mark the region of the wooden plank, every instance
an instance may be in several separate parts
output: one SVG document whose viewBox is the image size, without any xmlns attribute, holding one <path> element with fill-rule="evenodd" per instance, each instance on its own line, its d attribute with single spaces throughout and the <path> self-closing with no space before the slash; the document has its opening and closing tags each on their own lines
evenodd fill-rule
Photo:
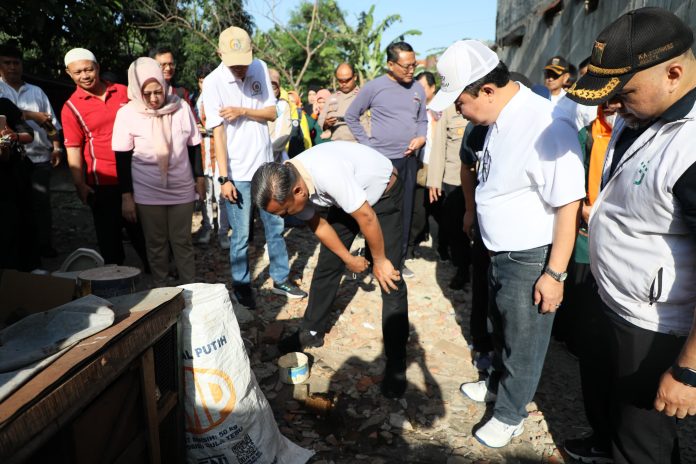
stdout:
<svg viewBox="0 0 696 464">
<path fill-rule="evenodd" d="M 117 459 L 113 464 L 131 464 L 135 462 L 138 462 L 142 459 L 138 459 L 144 454 L 147 444 L 145 433 L 141 433 L 123 452 Z"/>
<path fill-rule="evenodd" d="M 86 405 L 96 398 L 103 389 L 117 378 L 146 348 L 150 346 L 176 322 L 185 304 L 180 289 L 159 289 L 170 291 L 161 300 L 160 305 L 149 312 L 133 313 L 120 323 L 92 337 L 73 349 L 73 356 L 68 356 L 69 352 L 54 363 L 50 372 L 44 371 L 19 390 L 3 404 L 3 415 L 6 419 L 0 430 L 0 462 L 4 462 L 16 453 L 28 456 L 32 451 L 69 422 Z M 71 378 L 46 391 L 47 383 L 51 386 L 70 373 Z M 23 408 L 13 403 L 5 406 L 14 396 L 22 399 Z M 26 401 L 29 392 L 38 392 L 35 401 Z M 77 362 L 81 362 L 81 367 L 76 373 L 72 367 Z M 107 339 L 96 339 L 100 336 L 108 335 Z M 115 333 L 104 334 L 113 329 Z M 137 324 L 144 316 L 149 316 Z M 14 412 L 9 414 L 5 408 Z"/>
<path fill-rule="evenodd" d="M 161 423 L 174 408 L 179 402 L 178 393 L 172 391 L 165 393 L 164 397 L 160 400 L 157 412 L 157 422 Z"/>
<path fill-rule="evenodd" d="M 38 399 L 41 394 L 79 370 L 84 363 L 126 334 L 129 329 L 152 311 L 161 307 L 181 294 L 182 290 L 177 288 L 160 288 L 121 297 L 111 298 L 117 318 L 114 325 L 82 341 L 68 351 L 21 387 L 0 404 L 0 432 L 6 421 Z M 180 303 L 183 309 L 183 298 Z"/>
<path fill-rule="evenodd" d="M 159 423 L 157 410 L 155 372 L 154 363 L 154 354 L 151 346 L 143 354 L 140 359 L 140 365 L 141 383 L 144 409 L 147 425 L 146 429 L 148 438 L 148 446 L 150 461 L 151 464 L 161 464 L 160 454 Z"/>
</svg>

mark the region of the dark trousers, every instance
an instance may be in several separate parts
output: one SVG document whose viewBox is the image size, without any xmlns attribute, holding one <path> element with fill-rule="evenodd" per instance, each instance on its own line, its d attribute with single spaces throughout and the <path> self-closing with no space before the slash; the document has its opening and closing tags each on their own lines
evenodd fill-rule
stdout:
<svg viewBox="0 0 696 464">
<path fill-rule="evenodd" d="M 611 383 L 606 381 L 612 376 L 607 359 L 607 346 L 599 341 L 607 339 L 602 305 L 589 264 L 570 262 L 568 279 L 566 281 L 564 302 L 559 310 L 555 321 L 562 330 L 569 351 L 578 357 L 582 395 L 586 417 L 592 429 L 595 443 L 604 450 L 611 450 L 610 412 L 611 400 Z"/>
<path fill-rule="evenodd" d="M 32 191 L 31 195 L 32 203 L 32 210 L 38 243 L 39 249 L 43 252 L 52 248 L 51 238 L 52 226 L 52 220 L 50 194 L 50 181 L 52 169 L 50 162 L 42 162 L 40 163 L 34 163 L 31 176 L 31 183 Z"/>
<path fill-rule="evenodd" d="M 440 226 L 438 240 L 438 249 L 445 247 L 449 247 L 452 262 L 456 267 L 467 269 L 471 263 L 471 252 L 470 241 L 463 230 L 463 218 L 465 211 L 465 205 L 463 193 L 460 186 L 442 183 L 442 195 L 439 201 L 433 204 L 434 209 L 433 214 L 435 217 L 439 217 Z"/>
<path fill-rule="evenodd" d="M 408 246 L 413 208 L 416 183 L 416 176 L 418 168 L 418 161 L 416 155 L 412 155 L 408 157 L 397 159 L 391 159 L 393 166 L 397 169 L 400 180 L 403 184 L 403 203 L 401 209 L 403 216 L 401 238 L 401 242 L 402 248 L 399 262 L 393 262 L 395 267 L 401 267 L 406 257 Z"/>
<path fill-rule="evenodd" d="M 476 236 L 471 247 L 472 277 L 472 309 L 470 317 L 470 327 L 473 349 L 479 352 L 488 352 L 493 350 L 493 343 L 488 328 L 488 311 L 489 301 L 488 270 L 490 263 L 490 257 L 476 226 Z"/>
<path fill-rule="evenodd" d="M 316 331 L 322 333 L 326 331 L 331 310 L 345 266 L 342 260 L 325 246 L 321 245 L 318 260 L 311 283 L 308 304 L 302 325 L 303 329 Z M 396 360 L 405 359 L 409 332 L 407 288 L 402 278 L 397 283 L 397 290 L 391 290 L 388 294 L 382 291 L 382 326 L 386 358 Z M 378 219 L 383 234 L 386 257 L 398 268 L 401 257 L 402 206 L 403 202 L 404 186 L 398 178 L 391 188 L 373 207 Z M 343 244 L 349 249 L 359 230 L 357 222 L 349 215 L 339 208 L 331 207 L 327 219 L 336 232 Z"/>
<path fill-rule="evenodd" d="M 624 320 L 603 304 L 606 329 L 604 343 L 609 349 L 609 367 L 613 375 L 612 404 L 611 408 L 612 450 L 615 464 L 680 463 L 680 458 L 676 419 L 657 412 L 653 406 L 660 378 L 673 364 L 685 343 L 686 337 L 654 332 L 637 327 Z"/>
<path fill-rule="evenodd" d="M 437 230 L 431 230 L 428 223 L 428 219 L 430 215 L 430 209 L 428 189 L 416 184 L 414 191 L 414 197 L 407 251 L 406 255 L 406 259 L 410 259 L 414 258 L 414 251 L 417 245 L 424 240 L 427 233 L 430 232 L 433 238 L 433 245 L 437 240 Z"/>
<path fill-rule="evenodd" d="M 17 156 L 9 161 L 0 161 L 0 268 L 11 269 L 29 272 L 41 266 L 39 250 L 36 244 L 36 226 L 33 219 L 31 200 L 31 174 L 33 167 L 28 159 Z"/>
<path fill-rule="evenodd" d="M 140 222 L 130 223 L 123 218 L 121 210 L 121 193 L 118 186 L 93 186 L 94 194 L 89 203 L 92 211 L 99 249 L 106 264 L 112 264 L 123 265 L 125 257 L 122 239 L 122 229 L 124 226 L 132 245 L 140 258 L 146 271 L 149 271 L 144 237 Z"/>
</svg>

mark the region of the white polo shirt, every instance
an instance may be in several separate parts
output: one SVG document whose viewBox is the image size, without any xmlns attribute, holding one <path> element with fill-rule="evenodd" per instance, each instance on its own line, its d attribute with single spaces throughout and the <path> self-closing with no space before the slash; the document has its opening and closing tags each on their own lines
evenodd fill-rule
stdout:
<svg viewBox="0 0 696 464">
<path fill-rule="evenodd" d="M 483 151 L 476 153 L 479 160 L 478 181 L 475 197 L 480 230 L 486 247 L 491 251 L 518 251 L 534 248 L 552 243 L 556 208 L 585 197 L 584 172 L 577 132 L 571 123 L 565 118 L 553 119 L 552 114 L 552 103 L 520 84 L 520 89 L 502 110 L 494 124 L 489 127 Z"/>
<path fill-rule="evenodd" d="M 218 114 L 221 108 L 230 106 L 257 109 L 275 106 L 276 100 L 271 88 L 270 80 L 266 64 L 260 60 L 254 58 L 243 81 L 237 80 L 228 67 L 222 63 L 204 79 L 202 98 L 203 96 L 206 116 L 206 128 L 211 130 L 223 123 L 226 131 L 228 162 L 228 177 L 236 181 L 251 181 L 253 174 L 263 163 L 272 161 L 271 143 L 267 123 L 255 121 L 241 116 L 229 124 Z"/>
<path fill-rule="evenodd" d="M 324 207 L 337 206 L 349 214 L 355 212 L 366 202 L 371 206 L 378 202 L 385 190 L 394 168 L 390 160 L 374 149 L 367 146 L 345 141 L 335 141 L 321 144 L 304 151 L 288 162 L 296 166 L 309 190 L 309 201 L 301 212 L 296 215 L 299 219 L 308 220 L 314 216 L 315 210 L 312 204 Z"/>
<path fill-rule="evenodd" d="M 4 87 L 1 92 L 8 94 L 4 97 L 13 101 L 20 110 L 28 111 L 49 113 L 51 116 L 51 120 L 57 131 L 63 129 L 58 121 L 47 96 L 41 88 L 32 84 L 24 83 L 18 91 L 7 84 L 3 82 Z M 50 161 L 50 153 L 54 147 L 45 130 L 34 121 L 30 120 L 26 120 L 27 124 L 33 129 L 34 140 L 29 144 L 25 145 L 26 153 L 32 162 L 37 163 Z"/>
</svg>

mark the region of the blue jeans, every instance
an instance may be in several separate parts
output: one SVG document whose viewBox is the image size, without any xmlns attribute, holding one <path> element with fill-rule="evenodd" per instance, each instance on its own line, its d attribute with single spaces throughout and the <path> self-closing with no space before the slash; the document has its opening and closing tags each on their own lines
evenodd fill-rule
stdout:
<svg viewBox="0 0 696 464">
<path fill-rule="evenodd" d="M 237 190 L 237 203 L 224 201 L 230 226 L 232 230 L 230 241 L 230 252 L 231 272 L 234 285 L 247 285 L 251 282 L 249 267 L 248 252 L 249 230 L 252 212 L 251 189 L 251 182 L 245 181 L 235 181 L 234 184 Z M 278 284 L 283 283 L 288 279 L 289 271 L 288 254 L 282 233 L 284 229 L 284 223 L 282 218 L 272 215 L 260 209 L 260 216 L 263 223 L 270 261 L 270 275 L 273 281 Z"/>
<path fill-rule="evenodd" d="M 494 409 L 494 417 L 506 424 L 515 425 L 527 417 L 526 406 L 533 398 L 540 378 L 549 341 L 555 313 L 540 314 L 538 305 L 534 305 L 533 299 L 534 285 L 542 274 L 548 258 L 549 245 L 536 248 L 520 251 L 496 253 L 492 256 L 489 271 L 489 324 L 494 347 L 493 371 L 489 379 L 488 390 L 497 391 L 497 398 Z"/>
</svg>

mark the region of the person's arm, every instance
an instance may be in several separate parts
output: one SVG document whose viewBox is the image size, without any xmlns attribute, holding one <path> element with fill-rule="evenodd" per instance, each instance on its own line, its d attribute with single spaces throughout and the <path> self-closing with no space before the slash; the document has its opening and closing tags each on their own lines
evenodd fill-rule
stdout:
<svg viewBox="0 0 696 464">
<path fill-rule="evenodd" d="M 203 171 L 203 165 L 201 147 L 200 143 L 192 146 L 190 145 L 187 146 L 189 162 L 190 163 L 195 184 L 195 189 L 201 201 L 204 201 L 206 197 L 206 192 L 205 175 Z"/>
<path fill-rule="evenodd" d="M 356 96 L 344 115 L 345 122 L 355 138 L 361 144 L 369 146 L 369 138 L 365 130 L 360 122 L 360 117 L 370 106 L 372 95 L 372 86 L 366 84 Z"/>
<path fill-rule="evenodd" d="M 444 177 L 445 165 L 445 159 L 447 143 L 447 130 L 448 118 L 446 114 L 438 121 L 433 123 L 431 145 L 428 166 L 426 184 L 429 189 L 429 197 L 430 203 L 436 202 L 441 195 L 442 182 Z"/>
<path fill-rule="evenodd" d="M 133 150 L 127 151 L 116 151 L 115 154 L 119 188 L 121 192 L 122 199 L 121 203 L 122 215 L 127 221 L 133 223 L 137 222 L 137 214 L 133 196 L 132 165 Z"/>
<path fill-rule="evenodd" d="M 323 218 L 319 214 L 315 213 L 309 220 L 305 221 L 310 229 L 317 237 L 321 243 L 343 261 L 350 272 L 360 273 L 367 269 L 369 263 L 364 257 L 352 255 L 342 242 L 333 227 Z"/>
<path fill-rule="evenodd" d="M 69 166 L 77 194 L 83 204 L 87 204 L 89 195 L 93 193 L 93 189 L 86 184 L 83 172 L 83 160 L 82 149 L 79 147 L 66 147 L 68 166 Z"/>
<path fill-rule="evenodd" d="M 360 208 L 351 214 L 358 224 L 370 249 L 373 260 L 373 273 L 385 293 L 389 293 L 390 289 L 396 290 L 397 287 L 395 283 L 401 279 L 399 271 L 394 266 L 386 256 L 385 251 L 384 239 L 380 225 L 376 214 L 366 201 Z"/>
<path fill-rule="evenodd" d="M 419 93 L 421 97 L 421 103 L 418 110 L 416 122 L 417 128 L 416 136 L 410 141 L 408 146 L 404 153 L 405 156 L 410 156 L 414 154 L 425 145 L 426 141 L 428 120 L 427 117 L 427 113 L 425 101 L 426 101 L 425 94 L 421 85 L 420 88 Z"/>
<path fill-rule="evenodd" d="M 247 118 L 258 122 L 265 123 L 275 121 L 276 117 L 276 111 L 275 106 L 266 107 L 259 109 L 255 109 L 239 107 L 234 107 L 233 106 L 220 108 L 219 115 L 229 123 L 232 122 L 241 117 Z"/>
<path fill-rule="evenodd" d="M 655 409 L 668 415 L 683 418 L 687 415 L 696 415 L 696 387 L 688 386 L 674 379 L 670 369 L 661 377 L 654 405 Z M 692 239 L 696 240 L 696 163 L 690 166 L 679 178 L 674 185 L 673 190 L 674 195 L 680 207 L 682 217 L 691 233 Z M 675 361 L 678 366 L 692 369 L 696 369 L 696 318 L 695 316 L 691 330 L 680 354 Z"/>
<path fill-rule="evenodd" d="M 227 134 L 223 123 L 213 128 L 213 134 L 216 160 L 220 177 L 227 177 L 231 180 L 221 185 L 221 195 L 233 204 L 237 201 L 237 191 L 231 179 L 231 172 L 228 171 L 228 161 L 226 135 Z M 216 183 L 219 180 L 215 179 Z"/>
<path fill-rule="evenodd" d="M 460 170 L 460 174 L 461 186 L 464 198 L 465 206 L 465 212 L 463 220 L 463 230 L 472 241 L 476 235 L 473 229 L 476 219 L 475 191 L 476 181 L 476 177 L 475 166 L 462 163 Z"/>
<path fill-rule="evenodd" d="M 581 199 L 556 208 L 554 231 L 551 251 L 547 267 L 558 273 L 566 271 L 574 246 L 579 225 L 579 219 Z M 541 304 L 540 309 L 541 313 L 556 312 L 563 298 L 564 283 L 555 280 L 552 276 L 544 272 L 535 284 L 534 295 L 534 305 Z"/>
</svg>

